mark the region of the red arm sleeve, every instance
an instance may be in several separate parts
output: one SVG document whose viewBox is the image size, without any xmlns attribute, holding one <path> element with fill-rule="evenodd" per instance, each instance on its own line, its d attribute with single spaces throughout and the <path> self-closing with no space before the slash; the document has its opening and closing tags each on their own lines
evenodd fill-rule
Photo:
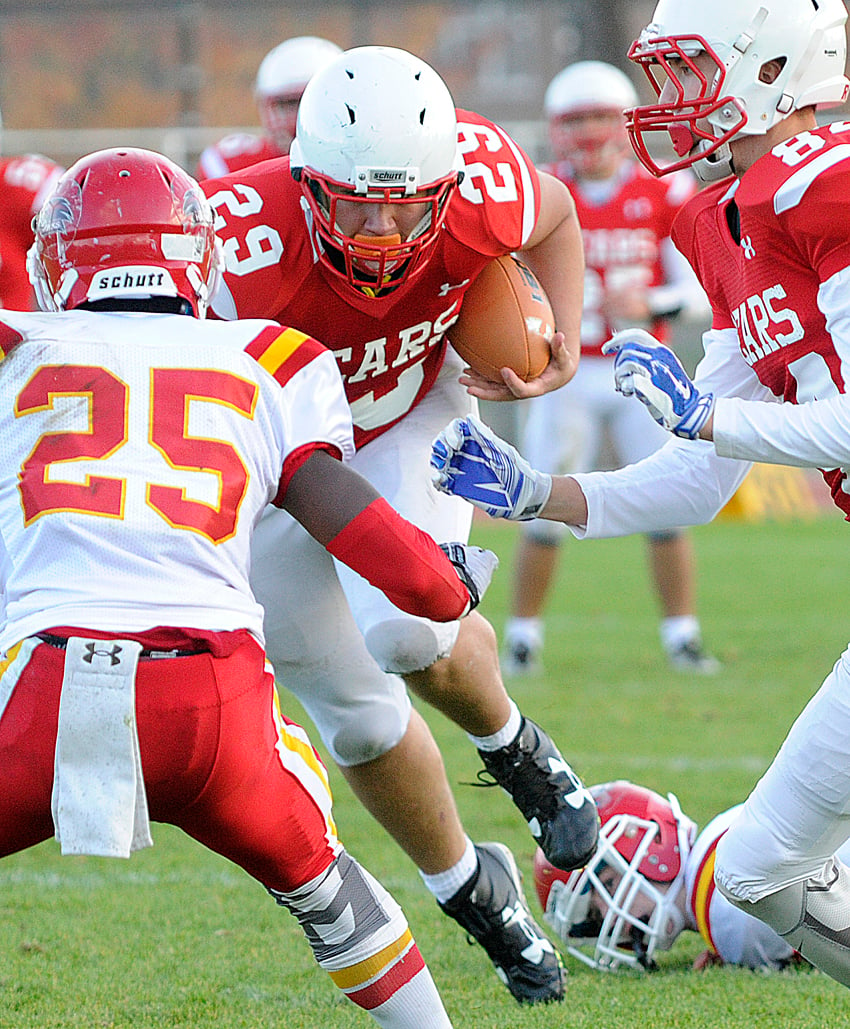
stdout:
<svg viewBox="0 0 850 1029">
<path fill-rule="evenodd" d="M 381 497 L 371 502 L 325 545 L 330 553 L 383 592 L 401 610 L 436 621 L 445 622 L 457 619 L 465 613 L 470 599 L 467 589 L 461 582 L 448 558 L 430 536 L 403 518 Z"/>
</svg>

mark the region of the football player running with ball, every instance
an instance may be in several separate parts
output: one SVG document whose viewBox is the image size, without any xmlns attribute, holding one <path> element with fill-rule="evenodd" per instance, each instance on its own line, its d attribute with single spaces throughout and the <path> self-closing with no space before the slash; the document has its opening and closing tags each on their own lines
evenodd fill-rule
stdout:
<svg viewBox="0 0 850 1029">
<path fill-rule="evenodd" d="M 212 303 L 218 317 L 271 317 L 321 338 L 334 352 L 343 376 L 354 425 L 357 469 L 404 515 L 439 540 L 467 539 L 472 520 L 469 505 L 436 492 L 428 477 L 432 436 L 451 418 L 473 410 L 476 396 L 501 400 L 535 396 L 559 387 L 573 375 L 577 363 L 583 268 L 581 240 L 573 204 L 563 183 L 540 173 L 502 129 L 480 116 L 456 110 L 446 85 L 428 64 L 403 50 L 364 46 L 345 52 L 314 75 L 302 96 L 290 157 L 201 184 L 214 207 L 227 261 L 223 285 Z M 265 636 L 278 681 L 297 695 L 356 794 L 414 861 L 441 908 L 481 943 L 515 998 L 526 1003 L 561 999 L 564 975 L 553 947 L 529 915 L 513 856 L 500 844 L 473 845 L 460 823 L 440 754 L 423 718 L 411 706 L 408 687 L 470 734 L 490 775 L 510 794 L 550 861 L 565 869 L 583 864 L 597 841 L 597 816 L 592 800 L 547 733 L 519 712 L 501 682 L 495 631 L 479 614 L 448 626 L 408 615 L 330 556 L 288 514 L 271 511 L 258 527 L 253 554 L 253 587 L 265 610 Z M 465 370 L 448 344 L 466 289 L 491 259 L 515 251 L 537 275 L 552 303 L 557 322 L 549 365 L 529 383 L 507 370 L 499 383 Z"/>
<path fill-rule="evenodd" d="M 315 338 L 272 322 L 212 323 L 202 321 L 220 264 L 212 212 L 197 183 L 167 159 L 147 150 L 105 150 L 81 159 L 61 177 L 38 216 L 30 264 L 43 314 L 4 312 L 0 324 L 3 459 L 0 488 L 5 614 L 0 641 L 0 857 L 57 836 L 63 853 L 123 857 L 152 843 L 149 820 L 168 822 L 245 869 L 298 919 L 318 961 L 345 995 L 387 1029 L 451 1025 L 400 909 L 382 887 L 346 853 L 336 834 L 326 772 L 303 730 L 281 715 L 263 645 L 262 610 L 249 589 L 250 543 L 254 526 L 269 502 L 291 512 L 315 538 L 413 613 L 449 622 L 472 608 L 488 583 L 496 555 L 457 543 L 445 554 L 432 539 L 398 515 L 344 460 L 354 452 L 350 417 L 335 359 Z M 344 920 L 346 933 L 327 931 Z"/>
<path fill-rule="evenodd" d="M 653 456 L 624 470 L 551 478 L 536 471 L 484 429 L 457 422 L 434 445 L 437 483 L 507 518 L 537 516 L 566 522 L 577 536 L 609 536 L 710 520 L 729 498 L 753 460 L 821 469 L 839 509 L 850 516 L 850 402 L 848 398 L 850 243 L 841 206 L 850 189 L 850 122 L 817 125 L 816 108 L 843 103 L 850 90 L 845 73 L 847 12 L 841 0 L 718 0 L 710 5 L 684 0 L 663 0 L 629 54 L 657 82 L 658 102 L 630 111 L 630 129 L 638 155 L 659 174 L 690 165 L 712 183 L 686 206 L 673 227 L 673 239 L 691 262 L 712 302 L 713 324 L 704 337 L 705 355 L 692 382 L 672 353 L 643 330 L 624 330 L 611 340 L 617 389 L 644 401 L 653 417 L 677 437 Z M 845 650 L 792 727 L 778 754 L 717 846 L 715 884 L 733 904 L 767 923 L 807 960 L 845 985 L 850 985 L 850 873 L 835 851 L 850 835 L 850 656 Z M 651 154 L 649 137 L 659 130 L 668 132 L 678 159 L 661 168 Z"/>
</svg>

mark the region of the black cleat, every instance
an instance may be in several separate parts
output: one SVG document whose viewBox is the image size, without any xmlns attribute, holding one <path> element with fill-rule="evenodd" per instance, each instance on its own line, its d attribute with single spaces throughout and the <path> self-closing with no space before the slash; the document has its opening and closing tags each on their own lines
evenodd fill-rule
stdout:
<svg viewBox="0 0 850 1029">
<path fill-rule="evenodd" d="M 718 660 L 710 654 L 706 652 L 699 638 L 694 638 L 668 650 L 667 657 L 672 667 L 678 670 L 704 675 L 713 675 L 720 671 L 722 666 Z"/>
<path fill-rule="evenodd" d="M 461 925 L 484 949 L 490 958 L 498 975 L 518 1002 L 527 1004 L 546 1003 L 563 1000 L 565 971 L 557 951 L 532 917 L 523 893 L 520 873 L 509 849 L 500 843 L 493 842 L 475 845 L 479 863 L 478 871 L 471 881 L 445 903 L 440 904 L 441 909 Z"/>
<path fill-rule="evenodd" d="M 496 751 L 479 751 L 486 770 L 509 795 L 526 820 L 533 836 L 549 862 L 557 868 L 567 871 L 583 867 L 595 851 L 598 839 L 599 819 L 595 802 L 545 731 L 528 718 L 523 717 L 519 733 L 512 743 Z"/>
</svg>

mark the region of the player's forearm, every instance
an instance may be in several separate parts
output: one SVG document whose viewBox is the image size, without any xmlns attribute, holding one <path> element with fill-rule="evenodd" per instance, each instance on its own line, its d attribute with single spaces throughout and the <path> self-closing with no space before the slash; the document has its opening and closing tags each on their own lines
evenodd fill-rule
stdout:
<svg viewBox="0 0 850 1029">
<path fill-rule="evenodd" d="M 581 232 L 574 204 L 565 185 L 551 176 L 540 173 L 542 193 L 541 214 L 536 227 L 520 255 L 539 279 L 549 298 L 555 317 L 556 328 L 564 333 L 572 365 L 570 379 L 578 366 L 584 279 L 584 256 Z"/>
<path fill-rule="evenodd" d="M 554 521 L 559 521 L 569 525 L 586 526 L 588 514 L 587 500 L 581 488 L 572 476 L 552 476 L 552 488 L 548 500 L 541 511 L 538 517 Z"/>
<path fill-rule="evenodd" d="M 470 594 L 459 578 L 451 562 L 431 537 L 406 520 L 386 502 L 368 480 L 326 451 L 318 450 L 292 475 L 283 498 L 283 507 L 304 526 L 306 530 L 332 554 L 383 592 L 401 610 L 437 621 L 451 621 L 461 616 L 469 604 Z"/>
<path fill-rule="evenodd" d="M 570 477 L 557 477 L 553 485 L 554 506 L 544 508 L 543 516 L 549 518 L 562 515 L 573 533 L 580 538 L 605 538 L 663 530 L 678 526 L 698 525 L 710 521 L 732 496 L 749 470 L 749 463 L 719 457 L 709 442 L 672 441 L 642 461 L 618 470 L 577 474 Z"/>
<path fill-rule="evenodd" d="M 325 545 L 328 551 L 379 589 L 401 610 L 437 621 L 451 621 L 462 616 L 468 607 L 470 596 L 448 558 L 429 535 L 401 517 L 385 500 L 379 498 L 366 507 L 336 536 Z"/>
</svg>

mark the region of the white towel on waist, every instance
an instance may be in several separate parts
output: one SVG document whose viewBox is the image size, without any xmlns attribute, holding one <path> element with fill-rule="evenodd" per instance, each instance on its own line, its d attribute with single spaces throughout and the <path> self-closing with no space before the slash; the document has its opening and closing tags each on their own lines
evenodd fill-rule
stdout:
<svg viewBox="0 0 850 1029">
<path fill-rule="evenodd" d="M 135 707 L 135 679 L 141 644 L 126 640 L 91 640 L 71 636 L 67 646 L 58 721 L 52 803 L 56 839 L 60 842 L 62 854 L 84 854 L 113 857 L 129 857 L 131 852 L 152 845 L 139 748 Z"/>
</svg>

